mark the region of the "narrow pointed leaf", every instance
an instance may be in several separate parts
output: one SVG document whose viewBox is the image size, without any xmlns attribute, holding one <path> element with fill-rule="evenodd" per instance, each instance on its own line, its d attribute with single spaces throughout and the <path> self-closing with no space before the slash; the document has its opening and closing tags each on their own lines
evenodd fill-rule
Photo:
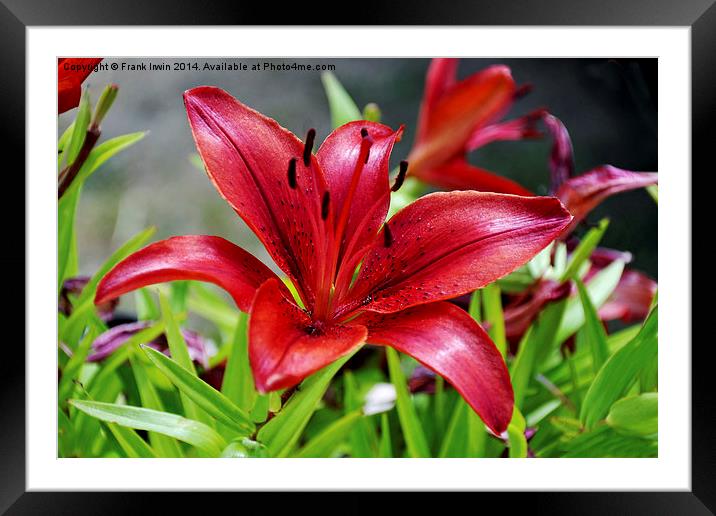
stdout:
<svg viewBox="0 0 716 516">
<path fill-rule="evenodd" d="M 658 433 L 658 393 L 654 392 L 623 398 L 612 405 L 606 420 L 607 424 L 619 432 L 631 435 L 652 436 Z"/>
<path fill-rule="evenodd" d="M 271 457 L 284 457 L 288 455 L 297 441 L 324 394 L 332 378 L 354 353 L 343 357 L 304 380 L 279 413 L 259 430 L 257 437 L 259 441 L 266 445 Z"/>
<path fill-rule="evenodd" d="M 595 372 L 599 370 L 607 359 L 609 355 L 606 332 L 591 301 L 584 285 L 578 278 L 576 282 L 585 315 L 585 325 L 583 329 L 586 343 L 592 354 L 593 367 Z"/>
<path fill-rule="evenodd" d="M 599 371 L 586 394 L 580 414 L 581 421 L 589 428 L 595 425 L 598 421 L 606 416 L 612 404 L 626 393 L 627 389 L 637 380 L 637 376 L 650 358 L 656 354 L 657 350 L 658 320 L 658 310 L 655 308 L 645 322 L 639 334 L 627 344 L 612 355 Z"/>
<path fill-rule="evenodd" d="M 362 117 L 359 109 L 349 94 L 333 73 L 327 72 L 320 75 L 326 95 L 328 99 L 331 116 L 332 126 L 334 129 L 349 122 L 362 119 Z"/>
<path fill-rule="evenodd" d="M 311 440 L 294 455 L 298 458 L 309 458 L 330 457 L 337 447 L 348 438 L 351 432 L 360 420 L 362 414 L 360 410 L 356 410 L 347 414 L 328 426 Z"/>
<path fill-rule="evenodd" d="M 212 429 L 202 423 L 165 412 L 161 412 L 143 408 L 109 403 L 80 400 L 70 400 L 70 404 L 79 410 L 91 416 L 106 422 L 114 423 L 131 428 L 157 432 L 181 440 L 198 448 L 213 456 L 218 456 L 226 446 L 224 439 Z"/>
<path fill-rule="evenodd" d="M 430 456 L 430 451 L 420 422 L 408 391 L 405 377 L 401 369 L 399 356 L 396 351 L 388 347 L 386 351 L 391 381 L 395 387 L 397 396 L 396 401 L 396 407 L 409 454 L 415 458 Z"/>
<path fill-rule="evenodd" d="M 221 388 L 223 394 L 245 412 L 250 412 L 254 405 L 257 395 L 254 385 L 253 377 L 249 362 L 247 332 L 248 315 L 241 311 L 237 322 L 225 371 Z"/>
<path fill-rule="evenodd" d="M 602 219 L 599 223 L 598 227 L 591 229 L 581 241 L 571 256 L 566 269 L 564 272 L 560 281 L 563 282 L 576 277 L 583 263 L 587 260 L 602 238 L 609 224 L 609 219 Z"/>
<path fill-rule="evenodd" d="M 162 353 L 151 348 L 144 346 L 144 352 L 149 358 L 170 380 L 178 389 L 214 418 L 239 432 L 243 432 L 247 435 L 254 431 L 254 426 L 247 414 L 235 405 L 225 396 L 197 377 L 192 373 Z"/>
</svg>

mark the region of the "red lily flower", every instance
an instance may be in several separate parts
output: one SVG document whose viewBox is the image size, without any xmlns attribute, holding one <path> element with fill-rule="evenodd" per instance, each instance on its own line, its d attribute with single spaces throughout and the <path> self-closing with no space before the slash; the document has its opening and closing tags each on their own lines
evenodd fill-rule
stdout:
<svg viewBox="0 0 716 516">
<path fill-rule="evenodd" d="M 315 155 L 311 153 L 316 132 L 310 129 L 304 143 L 273 120 L 254 111 L 218 88 L 200 87 L 185 92 L 184 99 L 194 137 L 208 175 L 222 196 L 255 232 L 272 257 L 294 285 L 304 309 L 299 306 L 281 280 L 270 269 L 242 249 L 216 236 L 180 236 L 152 244 L 121 262 L 103 278 L 98 287 L 96 304 L 148 284 L 188 278 L 216 283 L 230 293 L 240 309 L 249 312 L 249 357 L 257 389 L 263 392 L 291 387 L 307 376 L 368 342 L 391 346 L 417 359 L 452 384 L 495 433 L 504 431 L 512 416 L 513 394 L 505 363 L 486 333 L 466 312 L 443 300 L 480 288 L 519 267 L 552 241 L 572 219 L 556 198 L 523 197 L 477 192 L 436 193 L 421 198 L 385 222 L 390 200 L 389 155 L 402 130 L 394 131 L 384 125 L 363 121 L 348 123 L 331 133 Z"/>
<path fill-rule="evenodd" d="M 565 126 L 560 120 L 549 113 L 545 113 L 543 118 L 546 126 L 551 133 L 554 141 L 550 161 L 550 166 L 552 174 L 552 188 L 555 194 L 559 198 L 574 217 L 570 229 L 565 231 L 565 236 L 597 206 L 609 197 L 615 194 L 656 184 L 658 183 L 658 174 L 650 172 L 636 172 L 622 169 L 609 165 L 602 165 L 572 178 L 574 170 L 571 140 Z"/>
<path fill-rule="evenodd" d="M 100 58 L 58 58 L 58 113 L 60 114 L 78 106 L 81 94 L 81 86 L 84 81 L 102 59 Z"/>
<path fill-rule="evenodd" d="M 519 140 L 539 136 L 534 124 L 541 118 L 541 111 L 510 121 L 500 121 L 516 98 L 524 94 L 525 88 L 516 88 L 509 68 L 505 66 L 491 66 L 459 82 L 456 78 L 458 59 L 433 59 L 427 73 L 426 84 L 419 119 L 416 140 L 408 159 L 411 165 L 409 173 L 425 182 L 445 190 L 470 190 L 487 191 L 520 195 L 533 195 L 530 191 L 513 181 L 468 163 L 465 158 L 466 153 L 495 141 Z"/>
</svg>

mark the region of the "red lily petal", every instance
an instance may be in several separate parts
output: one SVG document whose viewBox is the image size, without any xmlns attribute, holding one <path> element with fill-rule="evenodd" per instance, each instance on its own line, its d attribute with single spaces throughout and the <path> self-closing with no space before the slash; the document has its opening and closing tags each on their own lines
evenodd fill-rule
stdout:
<svg viewBox="0 0 716 516">
<path fill-rule="evenodd" d="M 96 65 L 103 60 L 100 58 L 60 58 L 58 61 L 58 113 L 63 113 L 75 107 L 79 104 L 81 93 L 81 85 L 93 70 Z"/>
<path fill-rule="evenodd" d="M 604 305 L 597 311 L 601 320 L 606 321 L 619 319 L 626 323 L 645 319 L 649 312 L 653 298 L 657 289 L 657 283 L 646 275 L 638 271 L 629 269 L 624 271 L 615 289 Z"/>
<path fill-rule="evenodd" d="M 251 309 L 249 323 L 249 358 L 257 388 L 261 393 L 294 386 L 304 378 L 350 352 L 364 343 L 368 330 L 362 325 L 324 325 L 313 320 L 285 296 L 277 280 L 269 280 L 258 289 Z"/>
<path fill-rule="evenodd" d="M 428 68 L 425 85 L 425 89 L 421 105 L 417 131 L 418 139 L 421 139 L 426 129 L 426 124 L 430 112 L 438 101 L 457 83 L 457 68 L 459 63 L 459 59 L 453 58 L 434 58 L 431 62 Z"/>
<path fill-rule="evenodd" d="M 547 280 L 542 280 L 529 292 L 519 296 L 505 307 L 504 317 L 506 337 L 512 346 L 516 345 L 545 305 L 556 300 L 562 299 L 571 293 L 571 284 L 567 282 L 561 284 L 555 281 Z"/>
<path fill-rule="evenodd" d="M 464 311 L 450 303 L 442 302 L 416 307 L 394 314 L 365 314 L 355 321 L 368 326 L 368 343 L 388 345 L 414 358 L 443 377 L 455 387 L 490 429 L 498 435 L 506 429 L 512 417 L 514 398 L 510 378 L 503 358 L 485 331 Z"/>
<path fill-rule="evenodd" d="M 310 168 L 303 164 L 304 144 L 289 131 L 283 128 L 275 121 L 249 108 L 221 89 L 213 87 L 198 87 L 184 93 L 184 101 L 196 144 L 210 178 L 220 193 L 256 234 L 279 267 L 293 279 L 306 306 L 311 306 L 317 278 L 319 274 L 315 267 L 317 253 L 322 253 L 326 234 L 321 217 L 321 198 L 326 189 L 325 180 L 315 157 L 310 156 Z M 288 179 L 289 162 L 295 158 L 295 182 Z"/>
<path fill-rule="evenodd" d="M 543 121 L 548 130 L 551 134 L 553 139 L 553 144 L 549 161 L 551 174 L 552 191 L 556 191 L 565 181 L 574 176 L 574 163 L 572 143 L 568 132 L 565 126 L 559 119 L 546 112 L 543 117 Z"/>
<path fill-rule="evenodd" d="M 316 155 L 327 181 L 330 193 L 330 201 L 334 217 L 338 218 L 349 196 L 352 196 L 349 207 L 350 211 L 345 228 L 341 256 L 346 249 L 349 239 L 354 249 L 358 249 L 374 237 L 387 215 L 390 201 L 389 190 L 389 159 L 394 143 L 399 140 L 402 130 L 394 131 L 385 125 L 364 121 L 356 121 L 341 126 L 331 133 L 321 146 Z M 359 180 L 351 193 L 351 187 L 363 137 L 360 133 L 364 128 L 373 142 L 370 150 L 369 159 L 362 169 Z M 360 231 L 356 232 L 360 225 Z"/>
<path fill-rule="evenodd" d="M 556 195 L 574 217 L 573 227 L 600 203 L 612 195 L 623 192 L 652 185 L 658 183 L 658 173 L 643 173 L 630 171 L 617 168 L 610 165 L 604 165 L 570 179 L 563 183 L 557 191 Z"/>
<path fill-rule="evenodd" d="M 502 66 L 492 66 L 454 85 L 432 108 L 421 122 L 425 128 L 419 136 L 408 159 L 413 173 L 417 173 L 422 168 L 434 167 L 454 157 L 464 150 L 469 138 L 476 128 L 490 122 L 512 102 L 515 86 L 508 67 Z"/>
<path fill-rule="evenodd" d="M 391 239 L 381 234 L 366 256 L 350 296 L 341 313 L 360 307 L 377 312 L 394 312 L 411 306 L 455 297 L 482 287 L 509 273 L 525 263 L 557 237 L 572 218 L 556 198 L 538 197 L 526 197 L 469 191 L 456 191 L 448 193 L 435 193 L 424 196 L 397 213 L 388 223 Z"/>
<path fill-rule="evenodd" d="M 533 193 L 516 182 L 499 175 L 469 164 L 464 158 L 459 157 L 437 167 L 420 170 L 417 177 L 423 181 L 444 190 L 471 190 L 529 196 L 534 195 Z"/>
<path fill-rule="evenodd" d="M 541 133 L 536 128 L 537 121 L 543 116 L 544 112 L 539 110 L 519 118 L 482 127 L 478 127 L 473 133 L 467 143 L 466 150 L 471 151 L 496 141 L 515 141 L 530 138 L 540 137 Z"/>
<path fill-rule="evenodd" d="M 201 236 L 178 236 L 151 244 L 126 258 L 106 274 L 99 283 L 94 304 L 100 304 L 128 292 L 148 285 L 177 280 L 196 280 L 214 283 L 227 291 L 242 311 L 248 311 L 257 288 L 267 280 L 276 276 L 270 269 L 250 254 L 232 243 L 220 237 L 199 235 Z"/>
</svg>

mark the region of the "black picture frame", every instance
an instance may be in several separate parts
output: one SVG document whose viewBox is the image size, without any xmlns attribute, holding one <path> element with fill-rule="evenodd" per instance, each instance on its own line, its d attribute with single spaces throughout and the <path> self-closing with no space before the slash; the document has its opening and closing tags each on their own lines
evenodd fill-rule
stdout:
<svg viewBox="0 0 716 516">
<path fill-rule="evenodd" d="M 527 0 L 464 0 L 438 4 L 402 0 L 383 5 L 373 0 L 365 0 L 358 5 L 346 5 L 351 16 L 342 18 L 338 24 L 433 25 L 589 25 L 681 26 L 691 28 L 692 130 L 692 169 L 705 168 L 707 156 L 716 139 L 714 116 L 716 109 L 716 0 L 605 0 L 595 1 L 553 0 L 536 2 Z M 28 26 L 47 25 L 178 25 L 317 24 L 316 15 L 325 10 L 315 2 L 286 5 L 234 2 L 165 0 L 125 0 L 115 3 L 105 0 L 0 0 L 0 70 L 5 78 L 0 83 L 3 122 L 0 126 L 6 157 L 17 159 L 13 166 L 4 163 L 5 214 L 19 213 L 20 207 L 7 208 L 7 203 L 25 198 L 24 154 L 25 142 L 25 84 L 25 31 Z M 716 411 L 710 408 L 710 363 L 706 356 L 710 341 L 692 347 L 692 491 L 686 492 L 553 493 L 549 492 L 509 494 L 509 509 L 523 512 L 548 510 L 550 514 L 711 514 L 716 513 L 716 448 L 712 437 L 716 424 Z M 162 505 L 170 501 L 160 494 L 25 492 L 25 372 L 24 327 L 17 316 L 5 313 L 5 339 L 0 368 L 3 387 L 0 396 L 0 514 L 109 514 L 144 513 L 160 495 Z M 24 279 L 33 272 L 25 268 L 25 225 L 6 215 L 4 229 L 6 250 L 0 257 L 5 273 L 5 299 L 17 308 L 18 293 L 24 292 Z M 353 493 L 321 495 L 319 505 L 305 504 L 306 494 L 293 494 L 293 507 L 330 508 L 365 513 L 375 509 L 371 495 Z M 414 494 L 402 501 L 401 510 L 429 510 L 423 494 Z M 479 496 L 480 504 L 506 494 L 475 493 L 460 495 L 457 504 Z M 274 508 L 275 497 L 241 495 L 244 505 L 249 501 Z M 171 503 L 190 511 L 194 502 L 188 502 L 185 496 L 172 494 Z M 213 510 L 200 502 L 196 510 Z M 678 345 L 690 346 L 689 337 Z M 684 180 L 689 180 L 689 171 L 683 171 Z M 340 12 L 330 7 L 326 12 Z"/>
</svg>

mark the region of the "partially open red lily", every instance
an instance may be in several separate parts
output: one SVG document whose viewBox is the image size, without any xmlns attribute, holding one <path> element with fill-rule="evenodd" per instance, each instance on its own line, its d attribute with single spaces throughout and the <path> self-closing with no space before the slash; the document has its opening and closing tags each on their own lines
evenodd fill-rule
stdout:
<svg viewBox="0 0 716 516">
<path fill-rule="evenodd" d="M 182 279 L 194 279 L 215 283 L 229 292 L 240 309 L 249 312 L 249 357 L 257 388 L 262 392 L 291 387 L 302 379 L 367 342 L 391 346 L 417 359 L 452 383 L 495 433 L 504 431 L 512 416 L 513 394 L 504 361 L 486 333 L 465 311 L 443 301 L 481 287 L 518 268 L 553 240 L 572 219 L 557 199 L 472 192 L 437 193 L 421 198 L 385 222 L 390 199 L 389 155 L 401 132 L 364 120 L 343 125 L 330 134 L 315 155 L 311 153 L 316 133 L 310 129 L 304 143 L 273 120 L 254 111 L 216 87 L 200 87 L 185 92 L 184 99 L 195 141 L 209 176 L 221 195 L 255 232 L 271 256 L 295 286 L 302 308 L 275 274 L 251 255 L 222 238 L 209 236 L 176 237 L 150 245 L 124 260 L 106 275 L 98 286 L 97 303 L 149 284 Z"/>
<path fill-rule="evenodd" d="M 458 59 L 433 59 L 428 70 L 415 143 L 408 159 L 411 163 L 410 174 L 438 188 L 450 190 L 472 190 L 508 193 L 519 195 L 532 195 L 530 191 L 513 181 L 468 163 L 465 157 L 467 153 L 494 141 L 518 140 L 539 135 L 534 126 L 541 115 L 541 111 L 511 121 L 500 121 L 515 100 L 525 89 L 516 87 L 509 68 L 505 66 L 491 66 L 461 81 L 457 81 L 457 71 Z"/>
<path fill-rule="evenodd" d="M 58 58 L 58 113 L 61 114 L 75 107 L 79 104 L 81 93 L 81 86 L 84 81 L 89 75 L 97 64 L 103 60 L 100 58 Z"/>
<path fill-rule="evenodd" d="M 636 172 L 622 169 L 609 165 L 602 165 L 576 176 L 572 177 L 574 170 L 571 140 L 566 128 L 559 119 L 550 114 L 544 113 L 544 123 L 553 136 L 553 145 L 550 161 L 550 166 L 552 174 L 552 190 L 574 217 L 571 227 L 572 229 L 598 205 L 612 195 L 657 184 L 659 174 L 651 172 Z"/>
</svg>

